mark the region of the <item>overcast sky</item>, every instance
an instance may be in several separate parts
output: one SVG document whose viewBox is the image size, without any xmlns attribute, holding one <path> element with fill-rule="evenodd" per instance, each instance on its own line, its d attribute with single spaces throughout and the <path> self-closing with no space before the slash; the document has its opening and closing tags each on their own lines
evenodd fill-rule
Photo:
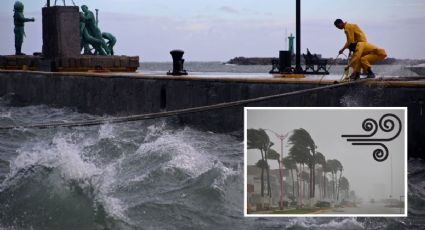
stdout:
<svg viewBox="0 0 425 230">
<path fill-rule="evenodd" d="M 273 130 L 276 132 L 285 133 L 300 128 L 306 129 L 310 134 L 318 147 L 317 151 L 322 153 L 328 159 L 338 159 L 342 164 L 344 168 L 343 175 L 349 179 L 351 189 L 356 191 L 356 193 L 365 199 L 376 198 L 380 196 L 388 198 L 390 193 L 391 177 L 391 161 L 393 170 L 393 197 L 397 198 L 404 193 L 405 157 L 404 152 L 404 129 L 399 137 L 393 141 L 386 144 L 389 150 L 389 156 L 387 160 L 383 162 L 378 162 L 373 159 L 372 152 L 375 148 L 372 146 L 354 146 L 341 137 L 342 134 L 364 134 L 361 126 L 363 121 L 367 118 L 371 118 L 377 121 L 387 112 L 391 112 L 395 114 L 404 122 L 404 112 L 400 110 L 383 110 L 379 111 L 363 110 L 291 110 L 248 110 L 247 117 L 247 127 L 256 129 L 260 128 Z M 248 165 L 253 165 L 261 158 L 258 150 L 248 150 Z M 280 141 L 272 133 L 268 132 L 271 141 L 275 143 L 274 149 L 280 154 Z M 284 145 L 284 157 L 288 156 L 289 146 L 285 140 Z M 387 137 L 395 132 L 387 134 L 382 132 L 378 132 L 375 137 Z M 277 163 L 272 161 L 271 168 L 278 168 Z"/>
<path fill-rule="evenodd" d="M 179 1 L 171 0 L 84 0 L 73 0 L 78 5 L 87 4 L 91 10 L 100 9 L 100 30 L 115 34 L 117 38 L 116 54 L 140 55 L 142 61 L 170 61 L 170 49 L 180 48 L 186 51 L 186 61 L 225 61 L 236 56 L 278 56 L 278 50 L 286 49 L 286 35 L 294 32 L 295 16 L 295 0 L 183 0 Z M 357 23 L 366 33 L 370 42 L 385 49 L 390 57 L 405 58 L 425 58 L 425 1 L 421 0 L 337 0 L 302 0 L 302 51 L 308 48 L 315 53 L 321 53 L 327 57 L 335 57 L 344 42 L 345 34 L 333 26 L 333 21 L 338 18 Z M 23 51 L 29 53 L 40 51 L 42 42 L 41 9 L 47 1 L 35 0 L 22 0 L 26 7 L 25 11 L 26 17 L 35 17 L 37 21 L 33 23 L 28 23 L 26 29 L 27 36 L 23 46 Z M 0 54 L 12 54 L 14 50 L 12 9 L 15 0 L 0 0 Z"/>
</svg>

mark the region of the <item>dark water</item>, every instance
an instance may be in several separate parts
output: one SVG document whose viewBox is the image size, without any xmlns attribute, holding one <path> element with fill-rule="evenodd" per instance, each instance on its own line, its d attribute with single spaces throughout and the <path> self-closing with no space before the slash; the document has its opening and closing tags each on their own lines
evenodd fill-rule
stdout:
<svg viewBox="0 0 425 230">
<path fill-rule="evenodd" d="M 20 130 L 0 131 L 0 225 L 5 229 L 287 229 L 423 229 L 425 213 L 425 162 L 418 159 L 410 159 L 409 164 L 409 218 L 244 218 L 242 213 L 243 207 L 243 144 L 233 136 L 198 131 L 191 128 L 178 126 L 171 120 L 157 120 L 152 121 L 84 128 L 62 128 L 39 130 Z M 6 100 L 0 102 L 0 125 L 35 122 L 45 122 L 51 120 L 74 120 L 94 118 L 94 116 L 78 113 L 68 109 L 56 109 L 45 106 L 9 107 Z"/>
<path fill-rule="evenodd" d="M 243 218 L 243 143 L 232 135 L 211 133 L 179 125 L 170 118 L 157 120 L 91 127 L 46 129 L 42 130 L 18 129 L 0 132 L 0 229 L 80 229 L 84 230 L 109 229 L 377 229 L 425 229 L 425 161 L 417 159 L 409 159 L 409 218 Z M 0 126 L 15 124 L 46 122 L 56 120 L 71 121 L 97 117 L 79 113 L 69 109 L 57 109 L 45 106 L 12 107 L 4 97 L 0 102 Z M 233 68 L 235 72 L 243 73 L 239 66 L 216 67 L 221 63 L 215 63 L 203 68 L 212 72 L 227 72 L 226 68 Z M 160 68 L 154 64 L 141 67 L 160 72 L 168 63 L 159 63 Z M 245 72 L 256 73 L 265 66 L 244 68 Z M 401 73 L 402 67 L 393 67 L 393 70 L 382 69 L 394 73 Z M 343 104 L 351 105 L 349 97 Z"/>
</svg>

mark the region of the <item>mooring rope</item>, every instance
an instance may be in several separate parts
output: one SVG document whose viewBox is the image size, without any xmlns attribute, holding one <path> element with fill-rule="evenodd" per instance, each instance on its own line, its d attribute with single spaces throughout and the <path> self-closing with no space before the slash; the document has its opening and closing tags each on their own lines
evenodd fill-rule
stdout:
<svg viewBox="0 0 425 230">
<path fill-rule="evenodd" d="M 337 60 L 340 55 L 344 55 L 346 58 L 348 63 L 347 64 L 348 66 L 349 60 L 349 56 L 345 55 L 347 54 L 342 53 L 340 54 L 339 54 L 335 57 L 334 62 L 335 63 L 330 64 L 328 69 L 327 70 L 328 73 L 330 73 L 331 68 L 336 65 L 337 65 L 337 61 L 339 60 Z M 327 74 L 323 74 L 319 82 L 319 84 L 321 83 L 325 76 L 329 75 Z"/>
<path fill-rule="evenodd" d="M 335 88 L 343 86 L 357 84 L 365 81 L 368 79 L 359 80 L 350 82 L 346 82 L 323 86 L 312 88 L 265 96 L 248 99 L 203 106 L 161 112 L 124 116 L 120 117 L 108 118 L 94 119 L 82 121 L 66 122 L 57 121 L 49 123 L 27 124 L 6 126 L 0 127 L 0 130 L 21 129 L 42 129 L 58 127 L 70 127 L 93 126 L 105 124 L 121 123 L 144 120 L 168 117 L 178 115 L 214 110 L 238 106 L 244 105 L 256 102 L 264 101 L 288 96 L 292 96 L 316 91 Z"/>
</svg>

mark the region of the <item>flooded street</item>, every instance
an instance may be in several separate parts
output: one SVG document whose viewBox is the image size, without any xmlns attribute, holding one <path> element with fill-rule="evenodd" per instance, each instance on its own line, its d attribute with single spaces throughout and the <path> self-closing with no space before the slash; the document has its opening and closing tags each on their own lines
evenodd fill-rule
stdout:
<svg viewBox="0 0 425 230">
<path fill-rule="evenodd" d="M 379 203 L 368 203 L 366 204 L 361 204 L 357 207 L 356 207 L 334 208 L 320 213 L 323 214 L 383 214 L 381 213 L 390 214 L 400 214 L 404 213 L 404 209 L 403 208 L 399 208 L 385 207 L 385 204 Z"/>
</svg>

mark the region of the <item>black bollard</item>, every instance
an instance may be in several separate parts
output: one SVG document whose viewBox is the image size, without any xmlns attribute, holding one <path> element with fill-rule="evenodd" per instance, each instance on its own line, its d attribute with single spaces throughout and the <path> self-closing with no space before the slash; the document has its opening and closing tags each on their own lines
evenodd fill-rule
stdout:
<svg viewBox="0 0 425 230">
<path fill-rule="evenodd" d="M 291 65 L 292 65 L 291 58 L 291 52 L 289 51 L 280 51 L 279 54 L 279 69 L 280 73 L 289 73 L 293 72 Z"/>
<path fill-rule="evenodd" d="M 186 70 L 184 70 L 184 61 L 183 57 L 184 51 L 180 50 L 172 50 L 170 53 L 172 57 L 173 61 L 173 70 L 168 72 L 167 71 L 167 75 L 175 75 L 177 76 L 182 75 L 186 75 L 188 74 Z"/>
</svg>

